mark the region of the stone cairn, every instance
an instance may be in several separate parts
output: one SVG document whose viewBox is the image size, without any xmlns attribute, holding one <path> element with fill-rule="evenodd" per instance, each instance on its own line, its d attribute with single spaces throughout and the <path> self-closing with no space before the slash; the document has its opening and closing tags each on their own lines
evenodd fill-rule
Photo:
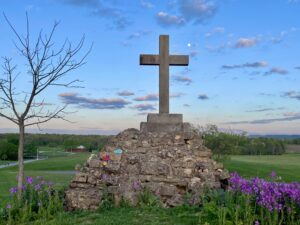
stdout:
<svg viewBox="0 0 300 225">
<path fill-rule="evenodd" d="M 226 183 L 229 176 L 227 171 L 223 169 L 222 164 L 217 163 L 213 160 L 211 151 L 203 145 L 201 134 L 195 131 L 167 132 L 141 132 L 136 129 L 129 129 L 122 132 L 108 142 L 103 149 L 98 155 L 92 155 L 76 175 L 66 192 L 66 204 L 68 210 L 83 209 L 96 210 L 101 202 L 101 197 L 104 192 L 114 196 L 116 206 L 122 197 L 135 205 L 138 200 L 138 195 L 146 188 L 159 198 L 164 205 L 168 207 L 178 205 L 184 203 L 187 192 L 191 194 L 190 203 L 199 203 L 199 197 L 204 189 L 220 188 Z"/>
<path fill-rule="evenodd" d="M 148 114 L 147 121 L 140 124 L 140 131 L 136 129 L 129 129 L 122 132 L 108 142 L 98 155 L 92 155 L 78 172 L 66 192 L 66 206 L 68 210 L 81 209 L 89 209 L 94 210 L 98 208 L 104 195 L 109 194 L 114 196 L 115 204 L 119 204 L 122 198 L 135 205 L 141 192 L 147 189 L 157 196 L 166 207 L 179 205 L 184 203 L 188 192 L 190 197 L 190 203 L 197 204 L 204 189 L 221 188 L 222 184 L 226 185 L 229 175 L 222 165 L 213 161 L 211 151 L 204 146 L 201 134 L 191 128 L 188 123 L 183 123 L 183 114 L 169 114 L 169 66 L 188 66 L 189 59 L 187 55 L 169 55 L 169 35 L 161 35 L 159 39 L 159 55 L 140 55 L 140 65 L 154 65 L 159 66 L 159 114 Z"/>
</svg>

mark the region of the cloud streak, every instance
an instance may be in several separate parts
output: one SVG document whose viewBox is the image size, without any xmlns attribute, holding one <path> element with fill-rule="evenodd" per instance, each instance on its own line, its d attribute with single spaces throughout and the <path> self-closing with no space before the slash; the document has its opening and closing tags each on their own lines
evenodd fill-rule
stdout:
<svg viewBox="0 0 300 225">
<path fill-rule="evenodd" d="M 125 90 L 125 91 L 118 92 L 117 94 L 120 96 L 130 96 L 134 95 L 134 92 L 129 91 Z"/>
<path fill-rule="evenodd" d="M 300 92 L 292 91 L 287 91 L 289 92 L 285 92 L 283 95 L 283 97 L 285 97 L 295 99 L 300 100 Z"/>
<path fill-rule="evenodd" d="M 221 34 L 225 32 L 225 28 L 221 27 L 217 27 L 215 28 L 209 32 L 205 33 L 205 37 L 208 38 L 209 38 L 215 35 L 216 34 Z"/>
<path fill-rule="evenodd" d="M 164 27 L 173 27 L 171 26 L 179 27 L 185 25 L 186 22 L 184 18 L 179 16 L 173 15 L 171 15 L 166 12 L 160 11 L 162 12 L 157 13 L 156 17 L 158 24 Z"/>
<path fill-rule="evenodd" d="M 213 1 L 201 0 L 177 0 L 175 5 L 174 3 L 173 6 L 177 6 L 176 10 L 176 14 L 169 14 L 168 12 L 162 11 L 158 12 L 156 16 L 156 17 L 158 24 L 164 27 L 178 27 L 186 25 L 188 23 L 198 24 L 206 21 L 215 15 L 217 10 L 217 6 Z"/>
<path fill-rule="evenodd" d="M 127 107 L 125 106 L 131 103 L 123 99 L 117 98 L 101 98 L 97 99 L 91 98 L 82 97 L 77 93 L 60 93 L 59 96 L 61 100 L 64 104 L 71 105 L 75 105 L 81 108 L 96 109 L 121 109 Z"/>
<path fill-rule="evenodd" d="M 297 116 L 291 116 L 278 118 L 266 119 L 255 120 L 247 121 L 239 121 L 223 123 L 224 124 L 230 125 L 247 124 L 268 124 L 276 122 L 282 122 L 291 121 L 300 120 L 300 115 L 295 115 Z"/>
<path fill-rule="evenodd" d="M 142 112 L 147 111 L 155 111 L 156 109 L 154 105 L 150 104 L 140 104 L 133 106 L 132 109 L 135 109 Z"/>
<path fill-rule="evenodd" d="M 264 112 L 269 111 L 282 110 L 286 108 L 283 107 L 280 107 L 276 108 L 263 108 L 251 110 L 247 110 L 246 112 Z"/>
<path fill-rule="evenodd" d="M 198 99 L 203 100 L 207 100 L 210 98 L 205 94 L 199 94 L 198 97 Z"/>
<path fill-rule="evenodd" d="M 189 85 L 193 82 L 191 78 L 187 76 L 173 76 L 174 81 L 181 83 L 184 83 L 185 85 Z"/>
<path fill-rule="evenodd" d="M 145 0 L 141 0 L 140 3 L 143 8 L 151 9 L 155 7 L 155 5 L 150 2 Z"/>
<path fill-rule="evenodd" d="M 206 21 L 208 19 L 214 16 L 217 10 L 217 6 L 211 1 L 201 0 L 179 0 L 178 2 L 179 6 L 179 10 L 185 19 L 186 21 L 190 21 L 196 24 L 202 23 Z"/>
<path fill-rule="evenodd" d="M 253 46 L 257 45 L 258 41 L 256 38 L 240 38 L 236 43 L 234 46 L 234 48 L 246 48 L 255 47 Z"/>
<path fill-rule="evenodd" d="M 257 61 L 259 62 L 248 63 L 233 65 L 224 65 L 223 64 L 222 69 L 231 69 L 248 68 L 261 68 L 269 66 L 267 65 L 269 64 L 265 61 Z"/>
<path fill-rule="evenodd" d="M 285 75 L 289 73 L 287 70 L 277 67 L 272 67 L 274 68 L 270 68 L 272 69 L 268 71 L 264 74 L 266 75 L 270 75 L 275 74 Z"/>
<path fill-rule="evenodd" d="M 157 94 L 150 94 L 143 96 L 132 99 L 135 101 L 158 101 L 158 99 L 159 99 Z"/>
<path fill-rule="evenodd" d="M 126 28 L 130 25 L 132 24 L 132 23 L 127 16 L 125 11 L 119 8 L 117 8 L 115 3 L 110 6 L 108 5 L 109 1 L 87 0 L 64 0 L 63 3 L 79 7 L 85 7 L 89 9 L 90 13 L 90 15 L 97 16 L 98 18 L 107 20 L 111 22 L 110 26 L 119 30 L 122 30 Z"/>
</svg>

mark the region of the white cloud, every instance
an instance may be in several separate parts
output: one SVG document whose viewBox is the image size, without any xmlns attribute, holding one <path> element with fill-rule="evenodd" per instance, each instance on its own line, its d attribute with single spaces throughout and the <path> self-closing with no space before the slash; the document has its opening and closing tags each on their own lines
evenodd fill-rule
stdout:
<svg viewBox="0 0 300 225">
<path fill-rule="evenodd" d="M 258 42 L 259 41 L 255 38 L 240 38 L 236 43 L 234 46 L 234 48 L 247 48 L 255 46 Z"/>
<path fill-rule="evenodd" d="M 183 26 L 186 22 L 184 18 L 179 16 L 171 15 L 165 12 L 160 11 L 156 16 L 157 20 L 159 24 L 165 27 L 176 26 Z"/>
</svg>

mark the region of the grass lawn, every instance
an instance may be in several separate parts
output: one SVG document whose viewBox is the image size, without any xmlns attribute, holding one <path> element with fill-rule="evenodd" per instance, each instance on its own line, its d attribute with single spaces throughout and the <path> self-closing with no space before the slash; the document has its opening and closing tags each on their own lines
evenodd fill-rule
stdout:
<svg viewBox="0 0 300 225">
<path fill-rule="evenodd" d="M 231 172 L 236 171 L 241 175 L 247 177 L 252 177 L 256 176 L 264 178 L 268 178 L 271 172 L 274 171 L 276 172 L 278 176 L 281 176 L 283 181 L 289 182 L 296 181 L 300 182 L 300 154 L 286 154 L 282 155 L 274 155 L 252 156 L 240 156 L 242 155 L 235 156 L 231 156 L 231 159 L 224 162 L 225 167 Z"/>
<path fill-rule="evenodd" d="M 51 158 L 30 163 L 25 165 L 25 176 L 34 176 L 32 177 L 40 176 L 48 181 L 52 181 L 58 186 L 64 186 L 68 184 L 74 175 L 72 174 L 55 174 L 55 172 L 59 171 L 73 171 L 76 164 L 85 162 L 88 157 L 89 157 L 90 153 L 81 153 L 77 154 L 74 154 L 67 156 Z M 0 169 L 0 199 L 9 196 L 9 188 L 16 185 L 17 167 L 15 166 L 7 168 L 3 169 Z M 48 172 L 50 171 L 54 172 L 54 173 Z"/>
<path fill-rule="evenodd" d="M 39 147 L 38 150 L 39 151 L 39 155 L 44 157 L 47 156 L 45 157 L 50 157 L 67 156 L 71 154 L 72 153 L 66 152 L 65 152 L 63 147 Z"/>
<path fill-rule="evenodd" d="M 10 163 L 11 162 L 15 162 L 13 161 L 8 161 L 4 160 L 6 161 L 0 160 L 0 165 L 4 165 Z"/>
<path fill-rule="evenodd" d="M 204 224 L 205 221 L 201 221 L 199 215 L 200 208 L 186 207 L 178 207 L 169 209 L 144 207 L 134 208 L 131 207 L 127 208 L 118 208 L 120 209 L 113 208 L 108 210 L 97 212 L 88 212 L 66 213 L 62 213 L 52 220 L 48 221 L 39 221 L 32 224 L 61 225 L 71 225 L 78 224 L 87 225 L 85 224 L 94 225 L 138 225 L 142 224 L 147 225 L 189 225 Z"/>
</svg>

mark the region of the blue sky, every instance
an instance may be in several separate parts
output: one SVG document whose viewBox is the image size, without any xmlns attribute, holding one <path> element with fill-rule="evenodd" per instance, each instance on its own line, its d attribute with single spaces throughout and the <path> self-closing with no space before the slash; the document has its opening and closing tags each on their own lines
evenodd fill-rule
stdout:
<svg viewBox="0 0 300 225">
<path fill-rule="evenodd" d="M 158 67 L 139 66 L 139 54 L 158 54 L 158 38 L 160 34 L 170 34 L 170 53 L 190 55 L 190 65 L 186 67 L 171 67 L 170 72 L 171 113 L 183 113 L 185 121 L 196 125 L 215 124 L 222 128 L 265 134 L 300 134 L 300 87 L 300 1 L 294 0 L 170 0 L 163 1 L 155 0 L 37 0 L 1 0 L 0 7 L 19 32 L 25 33 L 26 23 L 25 12 L 29 14 L 31 35 L 34 38 L 42 27 L 44 33 L 49 33 L 55 21 L 61 21 L 53 39 L 58 46 L 67 38 L 76 44 L 84 34 L 86 38 L 81 56 L 93 45 L 85 66 L 67 75 L 66 80 L 80 79 L 84 88 L 76 89 L 50 88 L 39 98 L 45 100 L 50 106 L 68 104 L 68 110 L 77 112 L 67 117 L 76 123 L 69 123 L 62 121 L 52 121 L 40 127 L 46 132 L 89 133 L 114 133 L 130 127 L 139 127 L 139 123 L 146 120 L 146 113 L 158 113 Z M 0 55 L 13 58 L 13 62 L 18 65 L 19 79 L 16 86 L 22 90 L 30 87 L 29 78 L 26 72 L 25 62 L 16 50 L 12 40 L 17 40 L 1 14 L 0 21 Z M 15 125 L 0 117 L 0 131 L 11 131 Z"/>
</svg>

